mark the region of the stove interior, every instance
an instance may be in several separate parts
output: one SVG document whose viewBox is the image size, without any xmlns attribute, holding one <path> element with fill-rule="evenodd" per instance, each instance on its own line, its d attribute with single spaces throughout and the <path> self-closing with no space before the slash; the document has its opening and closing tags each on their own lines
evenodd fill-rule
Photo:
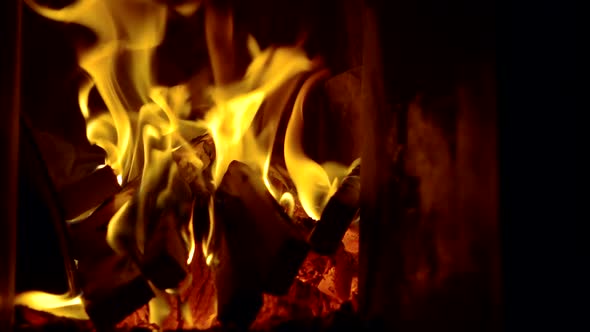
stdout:
<svg viewBox="0 0 590 332">
<path fill-rule="evenodd" d="M 20 332 L 69 328 L 75 331 L 187 330 L 334 331 L 346 328 L 366 329 L 495 331 L 499 329 L 501 307 L 493 24 L 492 1 L 473 4 L 466 1 L 394 1 L 390 10 L 380 1 L 159 0 L 23 0 L 22 7 L 17 230 L 15 260 L 14 328 Z"/>
</svg>

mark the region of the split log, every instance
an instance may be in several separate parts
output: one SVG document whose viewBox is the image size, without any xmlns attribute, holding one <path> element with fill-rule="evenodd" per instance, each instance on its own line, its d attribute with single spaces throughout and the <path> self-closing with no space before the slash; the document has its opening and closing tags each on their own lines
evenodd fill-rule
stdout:
<svg viewBox="0 0 590 332">
<path fill-rule="evenodd" d="M 129 183 L 117 193 L 107 200 L 87 217 L 79 221 L 68 223 L 68 229 L 72 250 L 72 255 L 75 259 L 80 260 L 88 259 L 93 260 L 114 253 L 112 249 L 108 244 L 106 240 L 107 229 L 109 222 L 114 214 L 126 203 L 130 201 L 135 193 L 139 184 L 138 179 Z"/>
<path fill-rule="evenodd" d="M 178 166 L 179 174 L 190 187 L 193 194 L 194 203 L 193 210 L 193 223 L 194 241 L 200 242 L 207 237 L 209 230 L 209 204 L 210 198 L 214 191 L 211 172 L 213 161 L 215 158 L 215 149 L 213 140 L 210 135 L 206 134 L 192 140 L 190 148 L 184 147 L 174 151 L 172 157 Z"/>
<path fill-rule="evenodd" d="M 159 289 L 175 288 L 186 276 L 187 270 L 188 244 L 181 233 L 188 232 L 188 223 L 190 219 L 192 200 L 192 196 L 187 184 L 178 176 L 176 164 L 170 159 L 162 169 L 162 174 L 153 177 L 157 181 L 142 181 L 139 189 L 129 203 L 119 215 L 111 221 L 109 227 L 112 231 L 111 238 L 111 244 L 118 253 L 128 255 L 137 263 L 143 274 L 147 278 Z"/>
<path fill-rule="evenodd" d="M 110 329 L 126 317 L 144 305 L 154 296 L 147 281 L 142 275 L 139 269 L 130 258 L 116 254 L 106 241 L 108 223 L 113 215 L 126 203 L 130 201 L 137 188 L 138 182 L 136 181 L 131 183 L 120 192 L 107 201 L 86 219 L 69 225 L 69 231 L 72 242 L 73 255 L 78 261 L 77 270 L 83 295 L 83 300 L 86 311 L 93 322 L 99 329 Z"/>
<path fill-rule="evenodd" d="M 188 251 L 178 225 L 177 217 L 172 212 L 165 212 L 159 219 L 148 242 L 146 242 L 144 254 L 141 261 L 141 268 L 142 274 L 152 281 L 154 285 L 160 289 L 176 288 L 181 281 L 186 277 L 188 270 L 187 262 L 188 256 Z"/>
<path fill-rule="evenodd" d="M 154 295 L 150 287 L 138 268 L 130 258 L 118 255 L 114 253 L 99 260 L 81 260 L 78 264 L 78 271 L 81 281 L 81 287 L 83 291 L 82 299 L 88 315 L 99 330 L 109 330 L 126 317 L 147 303 Z"/>
<path fill-rule="evenodd" d="M 314 229 L 310 235 L 309 242 L 313 250 L 321 254 L 328 255 L 332 255 L 337 251 L 346 232 L 359 208 L 360 184 L 360 163 L 344 179 L 341 185 L 335 194 L 331 197 Z"/>
<path fill-rule="evenodd" d="M 262 304 L 262 293 L 283 294 L 287 292 L 308 252 L 308 246 L 303 237 L 291 223 L 290 219 L 264 186 L 261 176 L 244 164 L 234 161 L 230 165 L 215 195 L 214 205 L 216 234 L 214 247 L 218 258 L 215 270 L 218 295 L 218 320 L 225 324 L 236 324 L 243 327 L 250 326 Z"/>
<path fill-rule="evenodd" d="M 192 196 L 187 184 L 176 175 L 172 175 L 172 181 L 166 185 L 166 195 L 159 193 L 157 198 L 159 202 L 154 206 L 149 206 L 143 213 L 143 221 L 146 222 L 145 229 L 145 242 L 143 255 L 140 256 L 140 267 L 144 275 L 153 282 L 156 287 L 160 289 L 176 288 L 181 281 L 185 278 L 188 272 L 188 238 L 183 237 L 183 233 L 188 236 L 188 225 L 190 221 L 192 202 Z M 173 172 L 177 167 L 172 167 Z"/>
<path fill-rule="evenodd" d="M 194 205 L 197 212 L 193 217 L 195 234 L 206 234 L 209 224 L 207 207 L 211 189 L 211 176 L 210 169 L 214 154 L 213 142 L 209 135 L 204 135 L 193 140 L 191 148 L 182 148 L 174 151 L 154 182 L 145 182 L 141 184 L 140 192 L 135 191 L 132 198 L 120 217 L 114 242 L 120 252 L 126 253 L 136 261 L 143 275 L 159 289 L 175 288 L 186 277 L 188 270 L 187 262 L 189 241 L 182 233 L 188 234 L 188 225 L 194 200 Z M 200 162 L 194 162 L 196 157 Z M 140 199 L 142 202 L 140 210 Z"/>
<path fill-rule="evenodd" d="M 108 166 L 96 170 L 80 180 L 65 186 L 59 190 L 58 194 L 64 213 L 64 217 L 68 220 L 75 218 L 87 211 L 98 206 L 112 196 L 121 189 L 113 170 Z"/>
</svg>

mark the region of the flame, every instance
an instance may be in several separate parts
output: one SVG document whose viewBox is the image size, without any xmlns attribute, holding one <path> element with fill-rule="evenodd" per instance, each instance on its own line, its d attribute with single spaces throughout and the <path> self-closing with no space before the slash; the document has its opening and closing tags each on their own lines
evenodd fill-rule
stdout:
<svg viewBox="0 0 590 332">
<path fill-rule="evenodd" d="M 313 66 L 312 62 L 301 48 L 293 47 L 269 48 L 261 52 L 254 38 L 249 38 L 248 45 L 253 59 L 242 80 L 233 85 L 212 87 L 210 92 L 215 105 L 197 125 L 206 127 L 211 135 L 215 144 L 216 158 L 213 165 L 212 176 L 215 187 L 219 185 L 230 163 L 235 160 L 243 162 L 259 172 L 268 190 L 278 202 L 281 194 L 271 185 L 268 176 L 271 154 L 281 116 L 280 110 L 275 111 L 267 118 L 263 128 L 259 133 L 255 131 L 252 123 L 265 98 L 289 79 L 300 73 L 311 70 Z M 215 227 L 212 201 L 209 208 L 210 222 L 210 231 L 208 237 L 203 244 L 203 248 L 208 266 L 215 262 L 215 258 L 209 250 Z"/>
<path fill-rule="evenodd" d="M 167 318 L 171 311 L 171 307 L 169 303 L 165 292 L 158 289 L 150 283 L 150 287 L 155 295 L 148 303 L 149 313 L 149 322 L 158 326 L 158 327 L 162 327 L 165 319 Z"/>
<path fill-rule="evenodd" d="M 302 144 L 303 124 L 303 107 L 306 96 L 317 83 L 329 76 L 328 70 L 322 70 L 313 74 L 304 84 L 296 99 L 287 128 L 285 139 L 284 157 L 287 169 L 295 185 L 302 206 L 308 216 L 319 221 L 322 212 L 329 199 L 335 192 L 337 188 L 339 179 L 346 174 L 346 167 L 335 163 L 331 163 L 326 166 L 322 166 L 306 156 L 303 150 Z"/>
<path fill-rule="evenodd" d="M 156 193 L 156 205 L 163 208 L 177 192 L 178 166 L 171 159 L 172 152 L 182 146 L 192 151 L 189 140 L 206 132 L 213 138 L 216 154 L 212 167 L 212 181 L 215 188 L 219 185 L 230 163 L 235 160 L 245 163 L 259 173 L 269 192 L 292 217 L 295 205 L 295 193 L 283 192 L 273 187 L 268 177 L 272 152 L 283 110 L 271 110 L 265 117 L 261 129 L 253 123 L 266 98 L 294 76 L 317 69 L 317 63 L 309 59 L 300 45 L 288 47 L 272 47 L 262 50 L 251 36 L 246 43 L 252 59 L 243 78 L 231 84 L 213 86 L 208 90 L 214 105 L 201 120 L 189 121 L 190 106 L 188 85 L 183 84 L 172 87 L 162 87 L 155 84 L 151 63 L 155 48 L 162 42 L 168 10 L 167 6 L 161 2 L 150 0 L 79 0 L 61 9 L 43 7 L 32 0 L 23 0 L 36 12 L 53 20 L 76 23 L 91 29 L 98 39 L 92 47 L 78 49 L 79 66 L 88 74 L 89 80 L 80 87 L 78 99 L 80 110 L 86 121 L 87 136 L 90 142 L 102 147 L 106 153 L 105 163 L 114 170 L 120 183 L 125 184 L 141 176 L 136 220 L 145 220 L 146 193 L 153 193 L 164 178 L 167 182 L 165 188 Z M 333 163 L 321 165 L 306 156 L 301 145 L 303 132 L 303 105 L 308 92 L 330 73 L 324 70 L 312 75 L 302 88 L 289 119 L 284 143 L 284 156 L 287 169 L 296 187 L 296 195 L 308 216 L 317 220 L 346 170 L 345 166 Z M 117 236 L 127 232 L 142 234 L 143 222 L 130 225 L 124 222 L 124 216 L 130 205 L 124 204 L 109 222 L 106 241 L 118 252 L 125 252 L 124 244 L 118 242 Z M 212 199 L 209 206 L 210 218 L 209 235 L 201 242 L 207 264 L 216 264 L 218 259 L 211 247 L 215 222 Z M 168 309 L 159 295 L 149 304 L 154 308 L 152 321 L 160 322 Z M 105 110 L 93 110 L 89 104 L 89 97 L 94 88 L 107 106 Z M 186 234 L 189 265 L 194 255 L 195 246 L 191 222 Z M 200 1 L 195 1 L 174 9 L 185 15 L 189 15 L 199 8 Z M 136 239 L 139 252 L 143 252 L 143 238 L 139 235 Z M 192 161 L 199 170 L 204 163 L 196 157 Z"/>
<path fill-rule="evenodd" d="M 29 291 L 19 294 L 15 299 L 15 305 L 20 305 L 28 307 L 35 310 L 47 312 L 57 316 L 87 320 L 89 318 L 85 311 L 84 306 L 82 302 L 81 295 L 73 296 L 68 294 L 60 295 L 46 293 L 38 291 Z"/>
<path fill-rule="evenodd" d="M 187 264 L 189 267 L 193 260 L 196 248 L 196 245 L 194 239 L 194 229 L 193 225 L 194 211 L 194 203 L 193 201 L 193 205 L 191 208 L 191 215 L 188 227 L 188 232 L 186 233 L 183 232 L 183 237 L 189 248 L 187 260 Z"/>
<path fill-rule="evenodd" d="M 144 0 L 79 0 L 70 5 L 60 9 L 45 8 L 32 0 L 24 0 L 32 9 L 43 16 L 57 21 L 80 24 L 92 30 L 98 39 L 91 48 L 79 49 L 78 56 L 79 65 L 90 76 L 90 81 L 82 85 L 79 92 L 79 103 L 81 111 L 87 121 L 87 134 L 89 141 L 102 147 L 107 153 L 106 163 L 111 166 L 124 184 L 140 174 L 144 166 L 136 156 L 145 140 L 155 137 L 142 138 L 144 134 L 153 135 L 155 130 L 143 128 L 147 124 L 141 121 L 155 113 L 151 101 L 161 106 L 161 94 L 153 95 L 157 89 L 154 85 L 151 67 L 152 55 L 155 47 L 162 42 L 167 14 L 167 7 L 160 2 Z M 108 112 L 92 117 L 88 104 L 88 96 L 93 87 L 97 90 L 105 103 Z M 156 124 L 150 123 L 162 132 L 162 122 Z M 174 125 L 175 121 L 169 116 L 166 125 Z M 165 109 L 166 115 L 170 115 L 170 109 Z M 139 115 L 131 113 L 139 110 Z"/>
<path fill-rule="evenodd" d="M 270 155 L 281 114 L 277 111 L 270 117 L 261 133 L 256 133 L 251 126 L 255 116 L 265 98 L 287 80 L 297 74 L 312 69 L 312 63 L 301 49 L 295 48 L 270 48 L 264 51 L 260 52 L 254 40 L 250 38 L 249 43 L 253 58 L 243 80 L 234 85 L 221 87 L 212 87 L 211 93 L 215 106 L 207 114 L 203 124 L 210 132 L 215 143 L 216 157 L 213 172 L 214 185 L 218 186 L 231 161 L 236 160 L 243 162 L 261 171 L 268 188 L 273 192 L 267 177 L 270 160 Z"/>
<path fill-rule="evenodd" d="M 283 207 L 289 216 L 292 217 L 294 212 L 295 206 L 295 200 L 293 196 L 290 192 L 286 192 L 281 195 L 281 196 L 279 200 L 279 204 Z"/>
</svg>

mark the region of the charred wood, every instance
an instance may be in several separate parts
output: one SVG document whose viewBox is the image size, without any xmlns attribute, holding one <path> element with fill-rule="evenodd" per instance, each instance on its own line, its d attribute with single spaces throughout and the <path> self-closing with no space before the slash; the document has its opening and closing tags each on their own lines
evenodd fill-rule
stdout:
<svg viewBox="0 0 590 332">
<path fill-rule="evenodd" d="M 124 204 L 129 202 L 136 190 L 138 182 L 131 182 L 127 187 L 107 201 L 86 219 L 69 225 L 69 230 L 72 240 L 73 255 L 78 261 L 77 270 L 83 295 L 83 300 L 86 311 L 94 324 L 100 329 L 111 329 L 119 322 L 145 304 L 154 296 L 147 281 L 142 275 L 138 267 L 130 258 L 116 254 L 107 242 L 107 227 L 111 218 Z"/>
<path fill-rule="evenodd" d="M 242 326 L 247 326 L 251 324 L 262 304 L 262 293 L 281 294 L 286 293 L 307 253 L 308 247 L 302 236 L 291 223 L 290 219 L 266 189 L 259 175 L 244 164 L 234 161 L 230 165 L 215 195 L 215 216 L 218 235 L 218 251 L 219 263 L 216 268 L 216 280 L 218 295 L 218 320 L 223 323 L 235 323 Z"/>
<path fill-rule="evenodd" d="M 74 258 L 78 260 L 87 259 L 96 259 L 96 257 L 103 257 L 108 255 L 114 253 L 112 249 L 106 241 L 107 229 L 109 222 L 113 216 L 122 206 L 130 201 L 137 189 L 140 182 L 136 180 L 129 183 L 117 193 L 103 203 L 89 216 L 84 219 L 74 222 L 68 223 L 68 228 L 72 245 L 72 253 Z"/>
<path fill-rule="evenodd" d="M 199 243 L 205 239 L 209 232 L 209 204 L 210 198 L 214 191 L 211 169 L 215 156 L 215 149 L 212 137 L 206 134 L 191 140 L 191 147 L 183 147 L 173 152 L 172 158 L 178 166 L 179 173 L 185 182 L 189 184 L 193 195 L 193 229 L 195 242 Z"/>
<path fill-rule="evenodd" d="M 160 289 L 176 288 L 181 281 L 186 277 L 188 269 L 187 263 L 188 253 L 184 240 L 178 226 L 177 218 L 172 212 L 167 212 L 160 217 L 156 226 L 145 246 L 145 250 L 141 260 L 141 268 L 142 274 L 148 278 L 154 285 Z"/>
<path fill-rule="evenodd" d="M 146 280 L 142 275 L 139 269 L 130 258 L 118 255 L 114 253 L 99 260 L 81 260 L 78 264 L 78 272 L 81 282 L 83 293 L 82 299 L 87 313 L 98 330 L 110 330 L 119 322 L 149 301 L 154 295 Z"/>
<path fill-rule="evenodd" d="M 215 158 L 215 146 L 212 138 L 208 133 L 195 138 L 190 142 L 190 146 L 182 146 L 172 153 L 172 158 L 178 166 L 179 174 L 184 181 L 189 184 L 191 189 L 195 195 L 204 192 L 208 193 L 212 191 L 212 181 L 211 170 L 212 164 Z"/>
<path fill-rule="evenodd" d="M 144 181 L 127 206 L 111 221 L 112 237 L 112 244 L 117 252 L 127 255 L 136 261 L 144 276 L 148 279 L 159 289 L 175 288 L 185 277 L 187 273 L 188 242 L 182 234 L 188 234 L 187 230 L 191 212 L 191 192 L 186 183 L 175 173 L 176 165 L 170 160 L 159 176 L 155 177 L 157 181 Z"/>
<path fill-rule="evenodd" d="M 294 226 L 291 220 L 266 189 L 260 177 L 246 165 L 238 162 L 232 162 L 216 195 L 216 203 L 227 204 L 236 204 L 233 211 L 221 210 L 219 214 L 225 223 L 223 230 L 227 230 L 235 236 L 241 225 L 234 225 L 238 220 L 249 219 L 253 228 L 253 235 L 260 240 L 264 240 L 256 250 L 272 250 L 258 258 L 263 258 L 264 263 L 258 263 L 265 285 L 265 291 L 274 294 L 284 294 L 288 289 L 308 251 L 308 246 L 300 233 Z M 215 212 L 217 217 L 218 210 L 216 206 Z M 218 205 L 221 209 L 223 205 Z"/>
<path fill-rule="evenodd" d="M 144 275 L 159 289 L 176 288 L 181 281 L 186 277 L 188 269 L 187 263 L 189 246 L 188 231 L 192 205 L 188 188 L 173 187 L 169 189 L 175 197 L 168 200 L 169 204 L 163 203 L 163 210 L 158 211 L 161 207 L 151 211 L 144 212 L 144 220 L 148 223 L 146 228 L 144 250 L 140 258 L 140 267 Z"/>
<path fill-rule="evenodd" d="M 144 184 L 144 188 L 140 188 L 142 179 L 136 179 L 104 203 L 87 218 L 69 225 L 75 256 L 79 261 L 80 272 L 86 275 L 86 283 L 83 288 L 84 292 L 96 282 L 91 275 L 94 270 L 87 271 L 92 266 L 89 262 L 127 267 L 125 280 L 120 280 L 122 284 L 112 283 L 113 289 L 103 291 L 111 294 L 102 298 L 89 295 L 91 301 L 86 301 L 90 306 L 89 310 L 99 311 L 91 318 L 117 322 L 146 303 L 153 295 L 151 291 L 147 292 L 149 279 L 157 288 L 163 289 L 174 288 L 187 276 L 187 244 L 182 232 L 189 222 L 192 205 L 191 198 L 195 197 L 197 201 L 204 203 L 206 216 L 197 218 L 208 226 L 208 213 L 206 209 L 209 196 L 202 193 L 210 190 L 210 180 L 204 180 L 210 170 L 210 164 L 214 157 L 214 150 L 210 136 L 204 136 L 194 139 L 192 149 L 179 149 L 173 153 L 172 158 L 176 163 L 170 162 L 170 166 L 174 165 L 178 170 L 171 183 L 160 183 L 169 179 L 168 172 L 159 177 L 156 184 Z M 135 302 L 121 313 L 117 306 L 109 306 L 109 299 L 124 296 L 137 292 Z M 117 231 L 109 244 L 106 239 L 110 220 L 117 212 L 121 214 Z M 203 161 L 204 169 L 194 169 L 194 163 L 186 159 L 189 153 Z M 162 198 L 161 204 L 165 209 L 156 206 L 156 202 L 164 188 L 171 189 L 172 194 Z M 143 237 L 143 250 L 139 250 L 137 235 Z M 144 198 L 143 210 L 139 211 L 140 193 Z M 112 244 L 121 255 L 116 255 L 111 246 Z M 111 314 L 109 310 L 117 312 Z"/>
<path fill-rule="evenodd" d="M 341 185 L 337 191 L 330 199 L 309 238 L 309 242 L 313 250 L 321 254 L 328 255 L 334 254 L 338 249 L 345 234 L 359 208 L 360 184 L 360 163 L 344 179 Z"/>
<path fill-rule="evenodd" d="M 76 182 L 65 186 L 59 190 L 58 195 L 64 211 L 64 217 L 68 220 L 78 217 L 82 213 L 98 206 L 121 189 L 113 170 L 108 166 L 105 167 L 98 169 Z"/>
</svg>

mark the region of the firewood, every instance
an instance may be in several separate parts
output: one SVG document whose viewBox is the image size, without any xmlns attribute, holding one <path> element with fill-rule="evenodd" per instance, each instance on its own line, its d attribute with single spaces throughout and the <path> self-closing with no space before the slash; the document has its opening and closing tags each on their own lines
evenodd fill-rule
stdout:
<svg viewBox="0 0 590 332">
<path fill-rule="evenodd" d="M 234 326 L 242 328 L 247 328 L 255 319 L 257 314 L 262 307 L 263 303 L 263 297 L 260 282 L 255 274 L 255 264 L 251 261 L 257 257 L 244 257 L 236 252 L 236 245 L 231 244 L 232 239 L 226 240 L 224 235 L 220 241 L 219 250 L 219 263 L 214 267 L 215 283 L 217 294 L 217 320 L 225 326 Z"/>
<path fill-rule="evenodd" d="M 108 165 L 96 170 L 80 180 L 61 188 L 58 194 L 64 213 L 64 217 L 68 220 L 77 217 L 84 212 L 96 207 L 120 190 L 120 187 L 113 171 Z"/>
<path fill-rule="evenodd" d="M 190 217 L 191 202 L 188 188 L 181 190 L 183 182 L 172 178 L 171 184 L 148 184 L 141 188 L 139 179 L 133 182 L 98 209 L 88 219 L 70 225 L 76 256 L 79 260 L 79 271 L 87 277 L 88 281 L 82 287 L 86 295 L 87 310 L 96 312 L 94 317 L 88 312 L 93 320 L 105 321 L 109 324 L 115 323 L 146 303 L 153 295 L 146 280 L 150 280 L 158 289 L 174 288 L 187 274 L 187 249 L 181 234 L 181 227 L 187 224 Z M 114 272 L 123 275 L 112 283 L 111 287 L 96 278 L 105 278 L 94 270 L 94 264 L 108 266 L 111 271 L 114 265 L 123 271 Z M 134 297 L 125 307 L 112 306 L 112 302 L 126 301 L 118 297 Z M 171 195 L 160 195 L 160 185 L 170 189 Z M 117 230 L 110 235 L 110 243 L 107 243 L 107 226 Z M 139 249 L 137 238 L 139 232 L 144 242 L 144 248 Z M 155 208 L 156 198 L 160 198 L 165 209 Z M 141 196 L 145 200 L 144 209 L 139 212 L 139 202 Z M 166 172 L 157 182 L 169 179 Z M 110 221 L 115 213 L 119 213 L 116 220 Z M 96 296 L 97 288 L 102 294 Z"/>
<path fill-rule="evenodd" d="M 360 182 L 360 163 L 344 179 L 336 193 L 331 197 L 322 214 L 320 219 L 316 225 L 309 238 L 309 242 L 313 250 L 321 254 L 327 255 L 331 255 L 335 253 L 340 245 L 346 231 L 352 222 L 359 208 Z"/>
<path fill-rule="evenodd" d="M 136 261 L 144 276 L 148 279 L 159 289 L 175 288 L 186 276 L 188 269 L 187 263 L 188 251 L 188 245 L 182 235 L 183 230 L 188 234 L 188 225 L 190 218 L 192 203 L 192 195 L 187 183 L 182 180 L 176 171 L 177 167 L 170 159 L 157 177 L 155 182 L 144 182 L 129 204 L 126 211 L 121 216 L 117 226 L 110 225 L 117 230 L 113 234 L 118 238 L 113 242 L 119 247 L 119 251 L 127 254 Z"/>
<path fill-rule="evenodd" d="M 218 263 L 215 268 L 218 297 L 218 320 L 224 324 L 233 323 L 247 327 L 254 319 L 262 304 L 262 293 L 286 294 L 308 251 L 308 246 L 303 237 L 291 223 L 290 219 L 264 186 L 261 176 L 241 162 L 232 161 L 215 195 L 214 206 L 217 244 L 212 247 L 217 251 Z"/>
<path fill-rule="evenodd" d="M 188 249 L 181 232 L 187 228 L 191 212 L 191 191 L 186 183 L 180 179 L 180 172 L 171 177 L 169 172 L 178 167 L 170 159 L 167 165 L 162 168 L 162 172 L 154 183 L 143 183 L 140 189 L 141 179 L 137 179 L 126 186 L 126 188 L 112 198 L 85 220 L 70 225 L 76 256 L 79 260 L 90 255 L 92 259 L 112 253 L 111 245 L 119 254 L 129 256 L 137 265 L 144 276 L 160 289 L 175 288 L 187 275 L 187 263 Z M 108 245 L 106 241 L 107 227 L 111 227 L 114 231 Z M 116 212 L 120 212 L 114 225 L 107 226 Z M 139 212 L 140 200 L 143 200 L 143 210 Z M 163 189 L 167 189 L 167 195 L 162 194 Z M 143 246 L 139 248 L 138 242 L 142 242 Z M 120 210 L 125 205 L 124 209 Z"/>
<path fill-rule="evenodd" d="M 104 257 L 114 252 L 106 240 L 107 229 L 109 222 L 115 213 L 126 203 L 130 201 L 137 189 L 140 181 L 136 180 L 129 183 L 117 193 L 107 200 L 87 217 L 83 219 L 68 224 L 68 228 L 72 249 L 72 254 L 75 259 L 79 260 L 88 259 L 92 260 L 98 257 Z"/>
<path fill-rule="evenodd" d="M 139 181 L 133 181 L 107 201 L 85 219 L 68 225 L 72 246 L 73 256 L 78 261 L 77 270 L 83 295 L 83 300 L 87 313 L 95 325 L 102 329 L 109 329 L 149 301 L 154 296 L 147 281 L 142 275 L 138 267 L 130 258 L 116 254 L 107 242 L 107 229 L 110 219 L 123 205 L 131 200 L 138 186 Z"/>
<path fill-rule="evenodd" d="M 185 278 L 188 271 L 187 261 L 188 257 L 188 252 L 178 226 L 177 217 L 172 212 L 167 212 L 160 217 L 156 227 L 148 242 L 146 242 L 144 254 L 142 258 L 141 272 L 160 289 L 176 288 L 179 283 Z"/>
<path fill-rule="evenodd" d="M 183 146 L 176 150 L 172 154 L 172 158 L 177 165 L 179 174 L 184 181 L 189 184 L 192 191 L 196 195 L 202 192 L 207 192 L 211 191 L 211 169 L 213 161 L 215 158 L 215 147 L 212 137 L 208 134 L 204 134 L 192 140 L 189 147 Z"/>
<path fill-rule="evenodd" d="M 209 230 L 209 204 L 210 198 L 214 191 L 211 169 L 215 155 L 215 149 L 212 137 L 208 133 L 192 140 L 190 148 L 184 146 L 173 152 L 172 157 L 178 166 L 179 174 L 190 187 L 193 194 L 194 203 L 193 212 L 193 229 L 195 241 L 200 242 L 207 237 Z"/>
<path fill-rule="evenodd" d="M 108 330 L 113 328 L 116 324 L 148 302 L 154 295 L 147 281 L 142 275 L 139 269 L 130 258 L 113 253 L 108 256 L 93 260 L 84 259 L 79 261 L 78 268 L 83 293 L 82 298 L 87 314 L 99 330 Z"/>
</svg>

